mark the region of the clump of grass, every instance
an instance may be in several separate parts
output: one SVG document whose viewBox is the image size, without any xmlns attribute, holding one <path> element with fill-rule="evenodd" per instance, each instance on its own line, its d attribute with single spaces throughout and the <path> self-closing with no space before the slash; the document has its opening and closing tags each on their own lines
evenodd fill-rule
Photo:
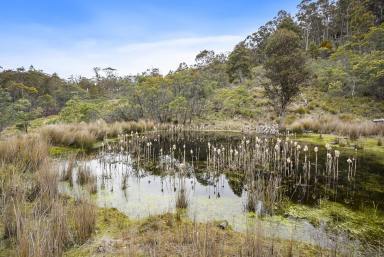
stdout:
<svg viewBox="0 0 384 257">
<path fill-rule="evenodd" d="M 92 178 L 91 169 L 90 171 L 89 167 L 83 166 L 79 166 L 78 169 L 77 181 L 80 185 L 84 185 L 88 183 L 94 178 Z"/>
<path fill-rule="evenodd" d="M 117 122 L 109 124 L 102 120 L 97 120 L 99 121 L 89 123 L 65 124 L 61 124 L 49 125 L 41 128 L 40 133 L 54 145 L 71 146 L 87 149 L 91 149 L 93 145 L 96 141 L 101 140 L 108 136 L 111 137 L 116 137 L 123 133 L 140 132 L 153 129 L 155 126 L 154 122 L 141 120 L 137 122 Z"/>
<path fill-rule="evenodd" d="M 2 183 L 1 188 L 2 192 L 1 203 L 2 209 L 1 215 L 2 221 L 4 228 L 4 238 L 11 238 L 16 236 L 18 227 L 22 224 L 20 218 L 24 210 L 23 208 L 23 204 L 25 201 L 25 187 L 22 180 L 20 174 L 14 172 L 16 167 L 6 167 L 1 167 L 2 171 L 11 172 L 6 177 L 2 179 Z"/>
<path fill-rule="evenodd" d="M 97 192 L 97 177 L 94 175 L 92 173 L 89 167 L 85 166 L 79 166 L 78 169 L 77 177 L 77 181 L 80 185 L 85 186 L 90 193 L 93 194 Z"/>
<path fill-rule="evenodd" d="M 301 132 L 310 130 L 311 131 L 319 133 L 335 133 L 341 135 L 350 137 L 352 140 L 356 140 L 361 136 L 370 136 L 381 135 L 384 131 L 384 124 L 377 124 L 371 121 L 366 120 L 362 121 L 358 121 L 342 120 L 335 116 L 324 116 L 319 118 L 309 117 L 303 118 L 295 121 L 290 125 L 290 129 L 294 131 Z"/>
<path fill-rule="evenodd" d="M 67 225 L 66 212 L 64 203 L 59 197 L 57 186 L 58 180 L 58 174 L 46 159 L 34 174 L 22 173 L 20 167 L 7 164 L 2 164 L 0 168 L 1 174 L 1 215 L 4 228 L 4 237 L 10 239 L 14 242 L 17 256 L 47 257 L 61 256 L 65 247 L 69 242 L 69 230 Z"/>
<path fill-rule="evenodd" d="M 34 217 L 26 216 L 21 218 L 23 224 L 18 228 L 17 245 L 17 252 L 19 257 L 51 257 L 62 256 L 65 247 L 69 242 L 70 236 L 69 227 L 67 223 L 66 211 L 62 201 L 55 202 L 51 212 L 47 215 L 32 216 Z"/>
<path fill-rule="evenodd" d="M 97 182 L 95 178 L 94 180 L 86 185 L 86 188 L 90 194 L 96 194 L 97 192 Z"/>
<path fill-rule="evenodd" d="M 76 161 L 76 155 L 72 155 L 68 158 L 66 166 L 62 173 L 61 180 L 64 181 L 68 181 L 71 185 L 72 181 L 72 177 L 73 171 Z"/>
<path fill-rule="evenodd" d="M 44 215 L 51 211 L 54 202 L 58 199 L 59 195 L 58 186 L 59 177 L 59 173 L 54 170 L 51 164 L 47 162 L 34 174 L 36 182 L 37 187 L 39 192 L 38 197 L 35 202 L 36 202 L 34 209 L 35 215 Z"/>
<path fill-rule="evenodd" d="M 0 161 L 1 163 L 18 165 L 16 166 L 23 171 L 33 171 L 37 170 L 40 166 L 46 159 L 48 155 L 48 150 L 49 146 L 46 140 L 39 136 L 31 135 L 24 135 L 20 136 L 12 137 L 4 141 L 0 142 Z"/>
<path fill-rule="evenodd" d="M 83 197 L 77 201 L 73 210 L 72 216 L 75 241 L 80 244 L 84 243 L 84 242 L 90 238 L 96 227 L 96 215 L 95 206 L 86 198 Z"/>
<path fill-rule="evenodd" d="M 63 124 L 59 125 L 49 125 L 41 129 L 40 132 L 44 137 L 48 139 L 51 143 L 55 145 L 72 146 L 81 148 L 86 149 L 90 149 L 97 140 L 96 135 L 85 127 L 80 124 Z"/>
<path fill-rule="evenodd" d="M 255 192 L 252 192 L 252 190 L 249 190 L 247 193 L 247 199 L 245 205 L 246 210 L 249 212 L 255 212 L 256 210 L 256 196 Z"/>
<path fill-rule="evenodd" d="M 378 139 L 377 145 L 379 146 L 383 146 L 383 139 L 384 138 L 380 137 Z"/>
<path fill-rule="evenodd" d="M 178 190 L 176 197 L 176 208 L 179 209 L 186 209 L 188 207 L 188 203 L 189 204 L 186 190 L 184 186 L 180 186 L 182 187 Z"/>
</svg>

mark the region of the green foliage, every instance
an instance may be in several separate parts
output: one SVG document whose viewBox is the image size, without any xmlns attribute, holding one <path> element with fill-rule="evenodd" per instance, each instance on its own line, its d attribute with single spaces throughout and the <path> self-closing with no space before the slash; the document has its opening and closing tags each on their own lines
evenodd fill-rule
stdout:
<svg viewBox="0 0 384 257">
<path fill-rule="evenodd" d="M 64 121 L 69 123 L 74 122 L 89 121 L 94 120 L 100 117 L 100 110 L 101 110 L 97 104 L 90 102 L 82 101 L 78 99 L 72 99 L 67 102 L 65 107 L 63 108 L 59 114 L 60 115 L 60 119 Z"/>
<path fill-rule="evenodd" d="M 267 72 L 267 77 L 271 80 L 271 84 L 266 84 L 265 86 L 266 94 L 273 103 L 276 111 L 280 116 L 284 116 L 287 106 L 299 92 L 299 87 L 306 79 L 308 75 L 305 66 L 305 59 L 300 47 L 300 40 L 298 35 L 292 31 L 284 29 L 278 29 L 268 40 L 266 52 L 268 59 L 265 65 Z"/>
<path fill-rule="evenodd" d="M 188 104 L 187 99 L 183 96 L 179 96 L 175 98 L 169 103 L 169 108 L 176 120 L 179 122 L 185 123 L 187 115 L 188 108 Z"/>
<path fill-rule="evenodd" d="M 248 90 L 244 86 L 240 86 L 233 89 L 223 89 L 217 90 L 212 100 L 213 106 L 213 111 L 224 113 L 228 117 L 241 116 L 247 118 L 251 118 L 256 116 L 257 111 L 254 107 L 256 103 L 254 99 Z"/>
<path fill-rule="evenodd" d="M 38 117 L 41 113 L 42 112 L 41 108 L 37 108 L 33 110 L 31 110 L 31 106 L 32 106 L 29 100 L 27 99 L 22 98 L 22 99 L 17 100 L 13 106 L 14 112 L 17 128 L 26 132 L 28 132 L 28 128 L 30 125 L 30 121 L 33 119 Z"/>
<path fill-rule="evenodd" d="M 321 49 L 322 48 L 326 48 L 330 50 L 334 49 L 333 48 L 332 43 L 328 40 L 324 41 L 320 44 Z"/>
<path fill-rule="evenodd" d="M 251 68 L 252 62 L 251 57 L 251 53 L 250 49 L 247 48 L 243 42 L 240 42 L 230 54 L 228 58 L 228 70 L 227 70 L 229 77 L 229 81 L 232 82 L 237 82 L 242 83 L 245 79 L 250 78 L 251 74 Z"/>
<path fill-rule="evenodd" d="M 315 59 L 316 59 L 320 56 L 320 52 L 319 48 L 316 44 L 312 42 L 309 46 L 309 52 L 311 57 Z"/>
<path fill-rule="evenodd" d="M 120 121 L 144 119 L 150 119 L 161 122 L 172 122 L 185 123 L 197 119 L 220 115 L 226 118 L 241 116 L 248 118 L 256 117 L 259 113 L 264 114 L 261 118 L 269 117 L 270 113 L 264 112 L 266 103 L 272 103 L 279 115 L 283 115 L 287 107 L 295 98 L 300 91 L 299 87 L 307 77 L 304 53 L 313 59 L 307 63 L 313 75 L 310 88 L 322 96 L 305 108 L 292 111 L 303 115 L 311 109 L 311 113 L 348 111 L 356 115 L 372 114 L 375 106 L 381 110 L 381 106 L 375 102 L 366 104 L 372 99 L 384 100 L 384 23 L 380 1 L 370 0 L 346 0 L 341 1 L 303 0 L 298 5 L 299 10 L 295 19 L 285 11 L 280 11 L 275 17 L 235 46 L 232 52 L 225 54 L 216 53 L 211 50 L 204 50 L 197 54 L 194 65 L 180 64 L 177 70 L 164 76 L 155 68 L 134 76 L 118 76 L 116 70 L 110 67 L 94 67 L 94 78 L 72 77 L 67 80 L 62 79 L 56 74 L 49 75 L 32 67 L 27 70 L 22 67 L 0 72 L 0 130 L 17 123 L 19 128 L 26 129 L 30 120 L 36 117 L 60 114 L 60 120 L 67 122 L 89 121 L 101 118 L 107 121 Z M 356 106 L 362 102 L 366 109 L 360 111 Z M 338 98 L 337 104 L 331 101 Z M 378 112 L 377 116 L 382 116 L 382 112 Z"/>
</svg>

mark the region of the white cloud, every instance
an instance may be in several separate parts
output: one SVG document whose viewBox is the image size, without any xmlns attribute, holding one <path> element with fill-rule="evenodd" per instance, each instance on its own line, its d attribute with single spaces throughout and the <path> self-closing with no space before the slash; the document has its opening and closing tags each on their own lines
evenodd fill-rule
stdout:
<svg viewBox="0 0 384 257">
<path fill-rule="evenodd" d="M 35 44 L 27 50 L 13 52 L 11 49 L 4 54 L 0 54 L 0 65 L 6 68 L 14 68 L 22 66 L 28 67 L 30 64 L 49 73 L 56 72 L 61 76 L 68 77 L 73 74 L 75 75 L 92 76 L 92 68 L 96 66 L 103 67 L 109 66 L 117 69 L 120 75 L 135 74 L 144 71 L 148 68 L 160 68 L 161 73 L 166 73 L 170 70 L 175 70 L 180 62 L 184 62 L 192 64 L 196 55 L 200 50 L 207 49 L 217 52 L 226 52 L 231 50 L 243 37 L 234 35 L 223 35 L 219 36 L 178 38 L 152 42 L 108 45 L 101 42 L 90 39 L 73 43 L 70 47 L 61 46 L 61 48 L 46 46 L 43 44 Z"/>
</svg>

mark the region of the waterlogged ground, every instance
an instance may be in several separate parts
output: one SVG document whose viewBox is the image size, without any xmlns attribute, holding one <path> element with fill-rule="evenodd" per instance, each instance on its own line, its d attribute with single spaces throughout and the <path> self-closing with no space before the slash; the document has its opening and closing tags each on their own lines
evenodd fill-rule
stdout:
<svg viewBox="0 0 384 257">
<path fill-rule="evenodd" d="M 190 219 L 202 222 L 213 221 L 227 221 L 234 230 L 243 231 L 256 227 L 264 236 L 305 241 L 326 248 L 333 248 L 337 243 L 339 251 L 355 249 L 360 249 L 362 244 L 367 242 L 367 238 L 352 237 L 348 228 L 335 229 L 344 217 L 340 210 L 348 212 L 352 221 L 349 226 L 364 226 L 364 216 L 361 209 L 374 209 L 376 217 L 382 213 L 384 197 L 383 183 L 371 187 L 367 186 L 374 181 L 383 181 L 382 166 L 358 151 L 353 150 L 341 152 L 338 161 L 336 178 L 336 165 L 332 173 L 326 173 L 327 150 L 320 146 L 315 163 L 314 145 L 307 145 L 309 150 L 302 153 L 301 157 L 306 165 L 307 161 L 311 160 L 309 173 L 299 165 L 297 176 L 279 176 L 278 192 L 280 196 L 274 205 L 273 210 L 268 210 L 262 200 L 256 198 L 255 213 L 246 211 L 252 181 L 238 170 L 245 167 L 234 163 L 234 157 L 242 153 L 239 145 L 258 144 L 256 136 L 224 133 L 182 132 L 155 132 L 146 136 L 136 135 L 125 135 L 116 142 L 102 145 L 99 152 L 76 163 L 72 177 L 72 183 L 64 182 L 60 185 L 62 191 L 74 196 L 87 193 L 86 187 L 78 184 L 78 169 L 85 169 L 96 178 L 96 193 L 92 196 L 100 207 L 114 207 L 131 218 L 138 219 L 167 212 L 174 212 L 176 208 L 176 200 L 181 188 L 185 191 L 188 201 L 187 213 Z M 376 234 L 382 236 L 383 229 L 381 221 L 381 215 L 370 225 Z M 317 211 L 325 203 L 332 207 L 329 213 Z M 228 156 L 218 154 L 212 151 L 213 147 L 224 150 Z M 330 216 L 324 219 L 317 217 L 317 213 Z M 64 170 L 70 163 L 65 160 L 62 165 Z M 251 147 L 252 155 L 263 154 L 256 151 Z M 373 249 L 379 242 L 369 242 Z M 360 228 L 350 227 L 351 231 L 358 230 Z M 213 159 L 222 156 L 223 160 Z M 306 143 L 301 143 L 302 150 Z M 264 147 L 264 152 L 270 150 Z M 348 158 L 353 163 L 347 163 Z"/>
</svg>

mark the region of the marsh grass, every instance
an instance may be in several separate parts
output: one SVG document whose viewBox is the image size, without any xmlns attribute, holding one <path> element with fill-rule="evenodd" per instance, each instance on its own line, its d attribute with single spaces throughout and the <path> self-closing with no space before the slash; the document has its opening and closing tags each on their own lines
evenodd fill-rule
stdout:
<svg viewBox="0 0 384 257">
<path fill-rule="evenodd" d="M 185 214 L 172 214 L 168 213 L 155 216 L 151 216 L 143 220 L 135 221 L 130 221 L 125 217 L 120 215 L 116 209 L 104 209 L 99 213 L 100 227 L 108 230 L 121 232 L 121 236 L 115 237 L 111 242 L 120 242 L 106 249 L 108 249 L 105 255 L 126 256 L 173 256 L 175 253 L 180 256 L 197 257 L 210 257 L 231 256 L 235 257 L 254 256 L 289 256 L 289 244 L 291 244 L 292 256 L 320 256 L 318 251 L 313 247 L 309 245 L 300 243 L 294 240 L 271 240 L 264 231 L 260 222 L 249 222 L 246 233 L 236 232 L 230 229 L 222 229 L 218 227 L 216 223 L 200 223 L 186 218 Z M 80 248 L 76 256 L 83 256 L 87 254 Z M 321 256 L 332 256 L 326 249 Z M 91 246 L 99 246 L 101 241 L 98 241 Z"/>
<path fill-rule="evenodd" d="M 186 209 L 188 207 L 189 203 L 189 202 L 186 189 L 184 185 L 182 185 L 178 191 L 176 195 L 176 208 L 179 209 Z"/>
<path fill-rule="evenodd" d="M 256 194 L 253 190 L 248 190 L 247 193 L 247 197 L 245 205 L 245 209 L 249 212 L 255 212 L 256 210 L 256 203 L 257 199 Z"/>
<path fill-rule="evenodd" d="M 17 250 L 18 256 L 25 257 L 44 257 L 42 256 L 54 257 L 62 255 L 66 245 L 69 244 L 70 236 L 65 207 L 63 201 L 57 201 L 53 203 L 52 210 L 48 215 L 28 216 L 20 217 L 22 226 L 18 226 L 17 245 Z"/>
<path fill-rule="evenodd" d="M 117 122 L 109 124 L 102 120 L 97 120 L 99 121 L 89 123 L 65 124 L 48 125 L 40 129 L 40 134 L 49 140 L 53 145 L 70 146 L 86 149 L 91 149 L 96 142 L 108 137 L 116 137 L 120 134 L 134 132 L 141 132 L 154 129 L 155 125 L 153 122 L 141 120 L 137 122 Z"/>
<path fill-rule="evenodd" d="M 75 166 L 76 160 L 76 155 L 72 154 L 74 155 L 70 155 L 67 161 L 63 171 L 62 170 L 61 179 L 63 181 L 67 181 L 72 185 L 73 170 Z"/>
<path fill-rule="evenodd" d="M 82 165 L 78 167 L 77 174 L 77 181 L 80 185 L 84 185 L 92 182 L 95 178 L 92 174 L 90 168 L 86 166 Z"/>
<path fill-rule="evenodd" d="M 373 136 L 382 135 L 384 132 L 384 124 L 377 124 L 371 121 L 345 121 L 341 120 L 335 116 L 324 116 L 319 118 L 305 118 L 294 121 L 289 127 L 291 130 L 299 132 L 308 131 L 312 131 L 318 133 L 333 133 L 344 136 L 348 136 L 353 140 L 363 136 Z"/>
<path fill-rule="evenodd" d="M 11 138 L 0 142 L 0 206 L 4 240 L 8 240 L 8 244 L 15 249 L 15 255 L 22 257 L 53 257 L 62 256 L 65 249 L 73 244 L 75 239 L 79 242 L 83 242 L 90 237 L 94 230 L 95 208 L 89 200 L 82 200 L 73 207 L 71 202 L 59 194 L 58 185 L 60 174 L 48 156 L 48 150 L 49 144 L 40 135 L 28 135 Z"/>
<path fill-rule="evenodd" d="M 91 194 L 95 194 L 97 191 L 97 177 L 93 174 L 92 173 L 89 167 L 83 165 L 79 165 L 77 171 L 77 183 L 82 186 L 86 186 L 85 187 Z"/>
<path fill-rule="evenodd" d="M 82 197 L 77 200 L 73 209 L 72 214 L 72 218 L 74 231 L 74 235 L 75 241 L 79 244 L 84 243 L 87 239 L 91 237 L 91 236 L 95 230 L 96 226 L 96 209 L 93 203 L 89 199 Z"/>
<path fill-rule="evenodd" d="M 24 172 L 28 171 L 32 172 L 37 170 L 42 164 L 46 159 L 48 155 L 48 150 L 49 146 L 47 142 L 41 137 L 33 135 L 23 135 L 10 138 L 0 142 L 0 163 L 4 163 L 8 164 L 17 165 L 19 169 Z"/>
</svg>

